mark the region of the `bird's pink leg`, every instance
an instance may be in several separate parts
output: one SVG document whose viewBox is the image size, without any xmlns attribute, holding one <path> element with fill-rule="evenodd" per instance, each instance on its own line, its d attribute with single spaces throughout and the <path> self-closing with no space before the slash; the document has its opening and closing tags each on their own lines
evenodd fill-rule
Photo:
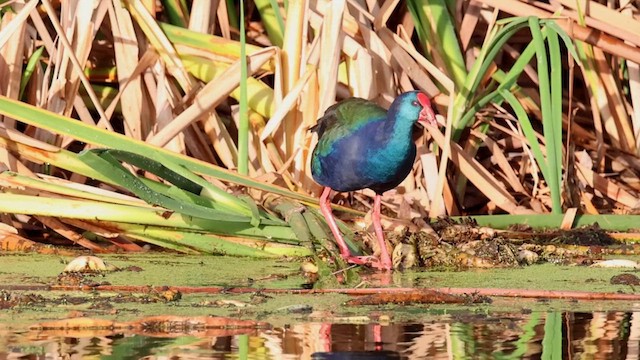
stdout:
<svg viewBox="0 0 640 360">
<path fill-rule="evenodd" d="M 330 203 L 329 196 L 331 192 L 331 188 L 325 187 L 320 198 L 320 209 L 332 232 L 336 241 L 338 247 L 343 258 L 347 258 L 351 256 L 351 254 L 339 230 L 336 222 L 332 214 Z"/>
<path fill-rule="evenodd" d="M 392 268 L 392 263 L 390 255 L 388 251 L 381 224 L 381 194 L 376 194 L 374 201 L 374 207 L 372 217 L 374 229 L 378 242 L 380 250 L 380 268 L 388 270 Z"/>
<path fill-rule="evenodd" d="M 320 209 L 334 236 L 341 255 L 348 263 L 360 265 L 368 265 L 380 269 L 389 269 L 392 267 L 384 267 L 375 257 L 369 256 L 352 256 L 350 251 L 339 230 L 336 222 L 332 214 L 329 197 L 332 188 L 325 187 L 320 197 Z"/>
<path fill-rule="evenodd" d="M 381 325 L 379 324 L 373 324 L 373 329 L 374 345 L 374 350 L 379 351 L 383 350 L 383 346 L 381 330 Z"/>
<path fill-rule="evenodd" d="M 331 352 L 332 344 L 331 328 L 331 324 L 329 323 L 322 323 L 319 332 L 320 341 L 321 341 L 325 352 Z"/>
</svg>

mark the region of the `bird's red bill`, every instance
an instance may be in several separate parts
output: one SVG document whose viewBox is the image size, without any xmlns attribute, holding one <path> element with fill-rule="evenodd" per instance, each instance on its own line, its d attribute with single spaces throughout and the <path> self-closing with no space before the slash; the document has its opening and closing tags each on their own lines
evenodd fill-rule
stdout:
<svg viewBox="0 0 640 360">
<path fill-rule="evenodd" d="M 426 123 L 433 126 L 437 126 L 437 121 L 434 113 L 431 107 L 430 100 L 426 94 L 420 92 L 417 95 L 417 99 L 420 104 L 422 108 L 419 115 L 419 121 Z"/>
<path fill-rule="evenodd" d="M 430 107 L 430 101 L 427 95 L 423 93 L 419 92 L 417 95 L 417 99 L 421 106 L 426 107 Z"/>
</svg>

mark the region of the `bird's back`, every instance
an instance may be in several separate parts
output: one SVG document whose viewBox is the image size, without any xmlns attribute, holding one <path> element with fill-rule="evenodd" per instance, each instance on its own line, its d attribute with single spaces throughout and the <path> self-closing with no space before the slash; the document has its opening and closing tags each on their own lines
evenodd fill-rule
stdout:
<svg viewBox="0 0 640 360">
<path fill-rule="evenodd" d="M 324 115 L 318 120 L 316 125 L 309 129 L 318 134 L 319 140 L 323 140 L 328 144 L 352 133 L 369 122 L 379 120 L 386 118 L 387 112 L 385 109 L 370 101 L 360 98 L 349 98 L 327 108 Z"/>
</svg>

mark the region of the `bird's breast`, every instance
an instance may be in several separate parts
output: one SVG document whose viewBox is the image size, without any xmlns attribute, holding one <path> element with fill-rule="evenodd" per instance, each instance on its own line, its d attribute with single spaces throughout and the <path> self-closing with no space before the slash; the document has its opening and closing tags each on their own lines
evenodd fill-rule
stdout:
<svg viewBox="0 0 640 360">
<path fill-rule="evenodd" d="M 312 174 L 315 180 L 322 185 L 327 186 L 339 191 L 351 191 L 366 188 L 383 191 L 396 186 L 406 177 L 412 166 L 415 156 L 415 147 L 409 135 L 405 141 L 394 141 L 393 134 L 379 130 L 375 131 L 364 131 L 347 136 L 332 143 L 330 151 L 323 151 L 321 155 L 315 152 L 312 161 Z"/>
</svg>

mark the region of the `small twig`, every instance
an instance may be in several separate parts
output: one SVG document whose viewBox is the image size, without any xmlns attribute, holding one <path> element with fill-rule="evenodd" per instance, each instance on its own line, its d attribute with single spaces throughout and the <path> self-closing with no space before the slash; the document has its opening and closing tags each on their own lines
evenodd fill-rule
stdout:
<svg viewBox="0 0 640 360">
<path fill-rule="evenodd" d="M 359 266 L 354 264 L 342 269 L 338 269 L 330 274 L 334 276 L 342 273 L 346 273 L 349 270 Z"/>
</svg>

